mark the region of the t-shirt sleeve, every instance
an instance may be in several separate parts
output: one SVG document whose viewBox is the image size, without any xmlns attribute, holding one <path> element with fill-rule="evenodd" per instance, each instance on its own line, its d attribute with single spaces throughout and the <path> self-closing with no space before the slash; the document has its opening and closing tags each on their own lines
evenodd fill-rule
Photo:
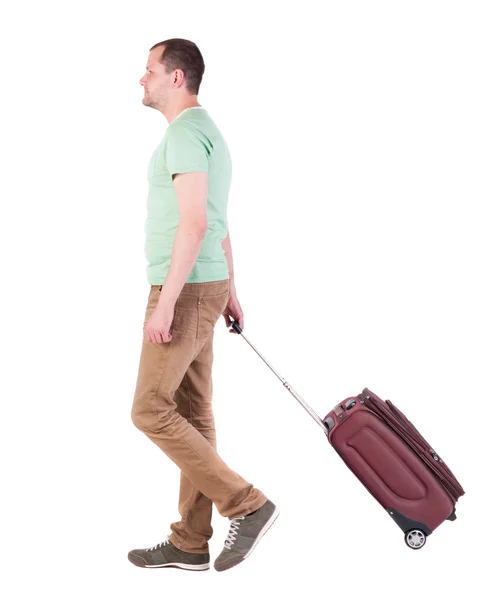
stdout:
<svg viewBox="0 0 481 600">
<path fill-rule="evenodd" d="M 178 173 L 196 172 L 200 171 L 204 172 L 208 172 L 209 168 L 209 162 L 211 150 L 209 146 L 208 140 L 201 131 L 189 124 L 182 124 L 171 128 L 166 139 L 164 154 L 166 168 L 170 175 Z"/>
</svg>

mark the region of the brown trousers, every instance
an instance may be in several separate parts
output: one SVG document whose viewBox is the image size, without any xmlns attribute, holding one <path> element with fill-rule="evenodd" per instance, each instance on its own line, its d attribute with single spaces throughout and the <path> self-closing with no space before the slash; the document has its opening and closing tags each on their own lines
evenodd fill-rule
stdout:
<svg viewBox="0 0 481 600">
<path fill-rule="evenodd" d="M 212 403 L 212 376 L 214 327 L 226 307 L 229 297 L 229 279 L 211 282 L 185 283 L 175 305 L 171 333 L 172 341 L 159 344 L 143 340 L 131 418 L 136 427 L 147 435 L 181 470 L 178 509 L 182 519 L 171 524 L 170 540 L 179 549 L 190 552 L 207 553 L 209 540 L 213 533 L 211 522 L 213 502 L 220 514 L 230 519 L 250 513 L 261 507 L 267 499 L 263 493 L 228 467 L 216 451 L 216 436 Z M 162 285 L 151 285 L 144 321 L 144 326 L 156 307 Z"/>
</svg>

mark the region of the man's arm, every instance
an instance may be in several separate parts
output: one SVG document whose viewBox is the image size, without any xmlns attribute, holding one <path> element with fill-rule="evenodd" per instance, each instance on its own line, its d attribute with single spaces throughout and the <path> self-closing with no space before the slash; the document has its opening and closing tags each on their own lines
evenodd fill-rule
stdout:
<svg viewBox="0 0 481 600">
<path fill-rule="evenodd" d="M 174 175 L 174 186 L 180 214 L 180 220 L 176 231 L 169 269 L 159 297 L 158 305 L 165 304 L 169 306 L 174 305 L 197 259 L 207 228 L 207 206 L 208 172 L 188 172 Z"/>
<path fill-rule="evenodd" d="M 228 265 L 229 277 L 229 283 L 231 292 L 231 296 L 235 296 L 236 294 L 234 279 L 234 269 L 233 260 L 232 247 L 229 232 L 228 232 L 226 237 L 222 242 L 222 246 L 224 250 L 226 257 Z"/>
<path fill-rule="evenodd" d="M 231 327 L 231 317 L 238 322 L 242 330 L 244 327 L 244 315 L 238 299 L 234 279 L 234 269 L 232 249 L 229 231 L 226 237 L 222 242 L 222 246 L 224 249 L 228 264 L 229 274 L 229 284 L 230 294 L 227 306 L 223 314 L 226 326 Z M 230 329 L 230 333 L 236 333 L 235 329 Z"/>
</svg>

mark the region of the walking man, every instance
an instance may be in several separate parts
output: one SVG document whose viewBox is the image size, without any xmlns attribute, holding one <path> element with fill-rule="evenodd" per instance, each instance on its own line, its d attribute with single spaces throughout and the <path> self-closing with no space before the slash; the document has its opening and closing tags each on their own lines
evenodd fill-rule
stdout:
<svg viewBox="0 0 481 600">
<path fill-rule="evenodd" d="M 222 551 L 213 564 L 217 571 L 227 570 L 245 560 L 277 517 L 280 510 L 262 492 L 229 468 L 216 451 L 216 436 L 212 406 L 212 376 L 214 326 L 222 314 L 228 328 L 233 317 L 243 329 L 243 314 L 235 290 L 232 251 L 227 225 L 227 203 L 231 180 L 231 160 L 226 142 L 205 108 L 199 104 L 197 97 L 205 66 L 201 53 L 195 43 L 182 39 L 169 39 L 154 45 L 149 54 L 145 74 L 139 82 L 144 88 L 143 104 L 160 111 L 169 123 L 163 139 L 152 155 L 147 171 L 148 189 L 145 250 L 148 282 L 151 286 L 144 319 L 142 348 L 131 416 L 136 427 L 150 438 L 180 469 L 179 513 L 182 519 L 171 524 L 171 532 L 164 541 L 151 548 L 131 550 L 127 556 L 134 565 L 142 567 L 177 567 L 193 570 L 208 570 L 210 558 L 208 542 L 212 535 L 211 519 L 213 502 L 221 515 L 230 519 L 230 527 Z"/>
</svg>

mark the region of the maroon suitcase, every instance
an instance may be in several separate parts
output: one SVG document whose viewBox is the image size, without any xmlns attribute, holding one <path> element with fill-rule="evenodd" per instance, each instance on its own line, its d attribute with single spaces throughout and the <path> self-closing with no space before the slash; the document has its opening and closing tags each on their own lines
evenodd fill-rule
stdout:
<svg viewBox="0 0 481 600">
<path fill-rule="evenodd" d="M 348 398 L 339 404 L 322 420 L 246 338 L 236 320 L 230 323 L 234 330 L 242 336 L 278 377 L 291 393 L 324 430 L 330 443 L 347 466 L 388 513 L 403 531 L 406 544 L 413 549 L 419 549 L 424 546 L 427 537 L 445 520 L 456 520 L 455 506 L 457 501 L 465 492 L 448 467 L 407 418 L 389 400 L 385 402 L 366 388 L 358 395 Z"/>
<path fill-rule="evenodd" d="M 455 504 L 464 491 L 448 467 L 407 418 L 389 400 L 385 402 L 366 388 L 358 396 L 348 398 L 338 405 L 325 417 L 324 422 L 328 429 L 327 434 L 329 441 L 345 463 L 405 533 L 405 541 L 410 548 L 419 549 L 425 544 L 427 537 L 445 520 L 456 520 Z"/>
</svg>

